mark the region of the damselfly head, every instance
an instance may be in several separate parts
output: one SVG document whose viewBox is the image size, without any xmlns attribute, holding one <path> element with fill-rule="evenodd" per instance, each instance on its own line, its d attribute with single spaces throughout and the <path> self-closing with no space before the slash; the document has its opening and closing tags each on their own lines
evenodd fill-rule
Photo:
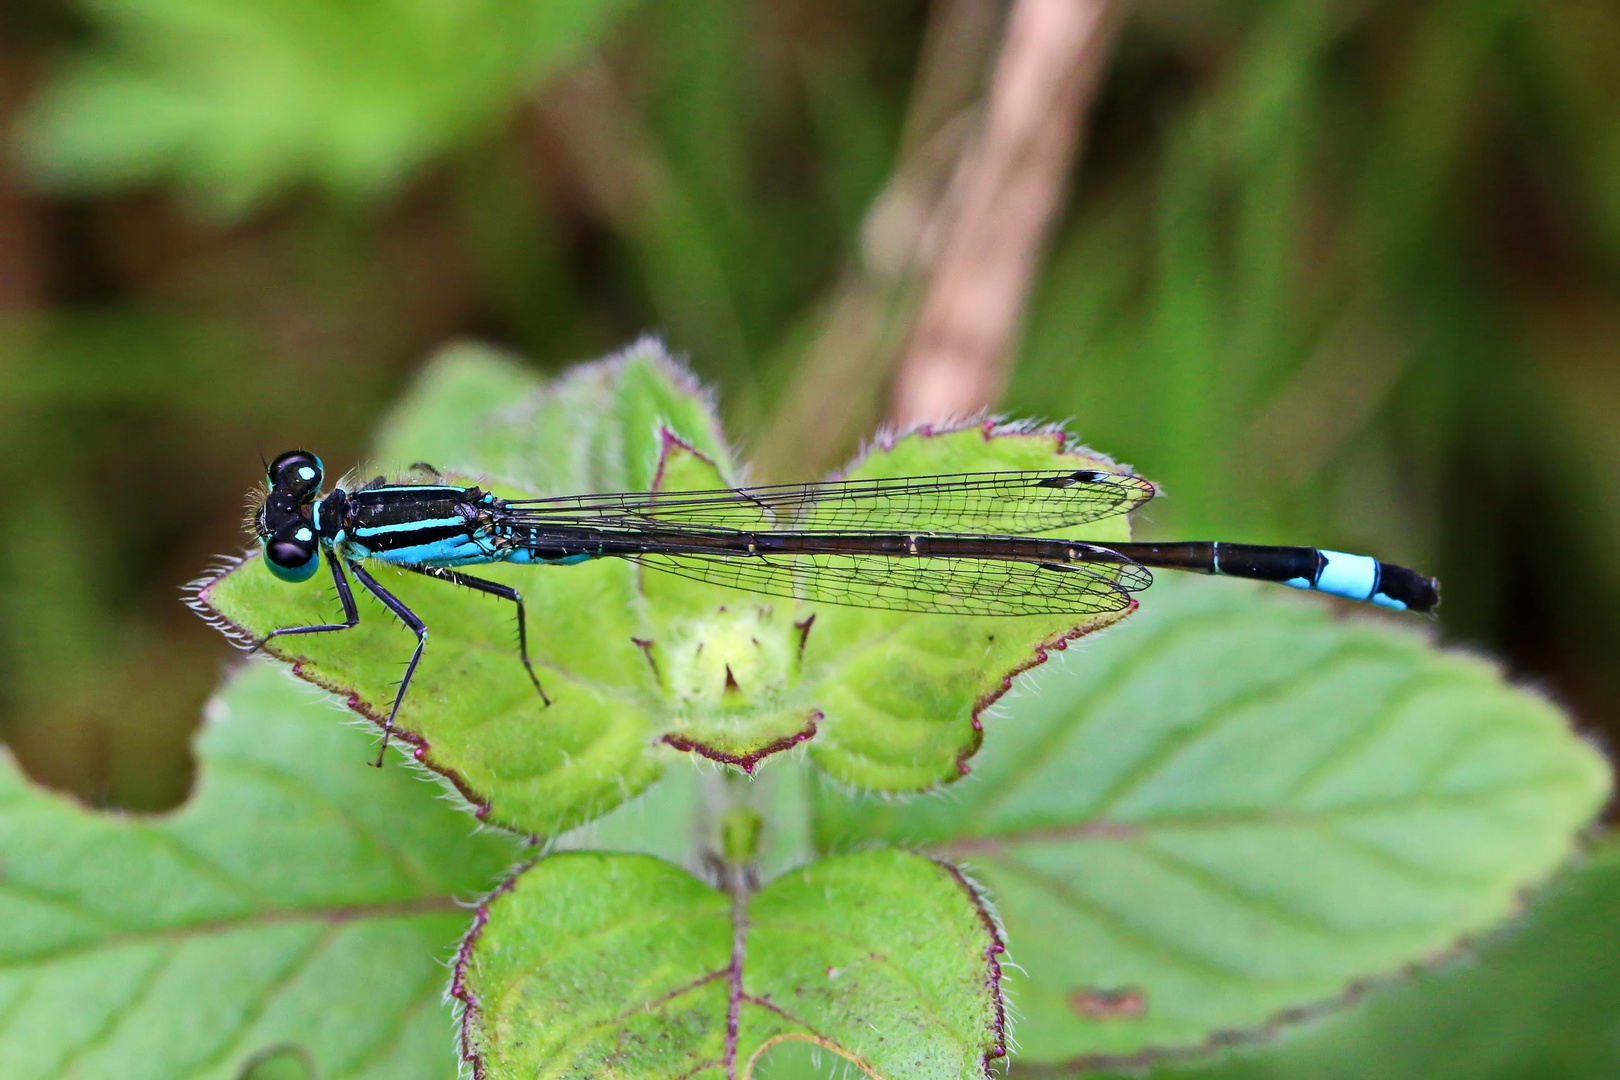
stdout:
<svg viewBox="0 0 1620 1080">
<path fill-rule="evenodd" d="M 294 450 L 279 455 L 267 467 L 268 489 L 259 501 L 254 523 L 255 531 L 264 545 L 266 565 L 277 578 L 295 582 L 308 579 L 318 567 L 320 543 L 312 524 L 309 507 L 319 492 L 324 471 L 320 458 L 308 451 Z"/>
</svg>

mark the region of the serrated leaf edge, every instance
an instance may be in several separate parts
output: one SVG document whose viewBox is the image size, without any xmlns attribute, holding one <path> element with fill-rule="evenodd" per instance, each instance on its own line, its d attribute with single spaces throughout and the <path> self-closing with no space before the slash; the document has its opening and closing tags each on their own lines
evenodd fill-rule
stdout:
<svg viewBox="0 0 1620 1080">
<path fill-rule="evenodd" d="M 723 977 L 728 981 L 728 998 L 725 1058 L 698 1063 L 690 1072 L 725 1065 L 728 1080 L 751 1077 L 756 1064 L 774 1045 L 791 1040 L 810 1042 L 838 1054 L 874 1080 L 890 1080 L 868 1062 L 826 1036 L 792 1033 L 770 1037 L 748 1057 L 739 1073 L 737 1054 L 741 1004 L 747 1002 L 809 1026 L 768 1000 L 745 993 L 742 987 L 749 922 L 745 905 L 750 894 L 732 895 L 730 908 L 734 939 L 728 966 L 704 974 L 660 996 L 660 1002 Z M 992 1045 L 981 1057 L 982 1075 L 988 1080 L 993 1077 L 993 1062 L 1008 1058 L 1008 1024 L 1001 957 L 1006 953 L 1005 936 L 987 894 L 956 865 L 926 852 L 910 851 L 944 870 L 965 894 L 990 942 L 983 951 L 986 968 L 983 982 L 993 1004 Z M 520 877 L 548 855 L 541 855 L 519 866 L 478 903 L 473 920 L 452 961 L 452 979 L 446 995 L 460 1011 L 457 1023 L 462 1063 L 470 1069 L 472 1080 L 487 1080 L 487 1068 L 482 1056 L 474 1047 L 473 1030 L 479 1019 L 479 1001 L 468 985 L 466 976 L 478 941 L 489 920 L 491 907 L 501 896 L 512 891 Z"/>
<path fill-rule="evenodd" d="M 239 649 L 248 652 L 257 642 L 257 638 L 212 605 L 208 592 L 225 577 L 260 555 L 256 550 L 239 557 L 221 557 L 208 573 L 185 586 L 186 605 L 199 614 L 209 626 L 219 631 Z M 396 726 L 392 734 L 393 741 L 409 744 L 414 761 L 448 783 L 472 808 L 474 816 L 481 822 L 487 821 L 494 807 L 491 800 L 477 792 L 457 770 L 434 760 L 431 755 L 432 744 L 419 734 Z M 336 681 L 312 675 L 303 665 L 272 646 L 263 646 L 260 651 L 289 666 L 294 676 L 342 699 L 349 710 L 373 724 L 380 730 L 386 729 L 386 718 L 372 709 L 351 689 L 338 685 Z"/>
<path fill-rule="evenodd" d="M 934 422 L 921 422 L 907 426 L 884 425 L 862 443 L 848 461 L 828 476 L 833 479 L 843 478 L 875 452 L 890 452 L 898 442 L 913 435 L 927 439 L 977 428 L 986 443 L 1001 437 L 1050 437 L 1055 440 L 1055 453 L 1088 457 L 1116 471 L 1135 473 L 1134 467 L 1084 445 L 1062 423 L 1027 419 L 1014 419 L 1002 414 L 982 410 L 965 416 Z M 1155 497 L 1162 493 L 1161 486 L 1154 482 Z"/>
<path fill-rule="evenodd" d="M 666 733 L 658 741 L 677 751 L 695 754 L 709 760 L 739 768 L 750 776 L 760 763 L 771 756 L 791 750 L 813 738 L 818 732 L 818 723 L 825 718 L 823 712 L 818 709 L 811 711 L 804 727 L 745 754 L 734 754 L 714 747 L 676 732 Z"/>
</svg>

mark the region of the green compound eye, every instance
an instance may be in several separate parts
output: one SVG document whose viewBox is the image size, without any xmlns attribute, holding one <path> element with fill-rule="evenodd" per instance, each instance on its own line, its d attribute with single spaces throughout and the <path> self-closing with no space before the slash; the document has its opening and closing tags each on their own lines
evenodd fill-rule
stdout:
<svg viewBox="0 0 1620 1080">
<path fill-rule="evenodd" d="M 294 521 L 285 526 L 265 543 L 265 563 L 272 574 L 283 582 L 296 583 L 308 580 L 318 570 L 320 547 L 319 541 L 309 523 Z"/>
</svg>

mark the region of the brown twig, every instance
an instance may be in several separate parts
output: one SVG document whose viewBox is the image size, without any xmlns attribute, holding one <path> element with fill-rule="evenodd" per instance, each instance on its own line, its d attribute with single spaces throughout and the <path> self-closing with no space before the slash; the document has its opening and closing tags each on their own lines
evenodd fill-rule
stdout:
<svg viewBox="0 0 1620 1080">
<path fill-rule="evenodd" d="M 1043 246 L 1061 202 L 1064 185 L 1079 144 L 1083 117 L 1102 74 L 1116 19 L 1110 0 L 1015 0 L 995 68 L 984 127 L 965 158 L 948 198 L 951 216 L 907 351 L 901 361 L 891 396 L 891 421 L 905 425 L 969 414 L 993 403 L 1004 389 L 1013 345 Z"/>
<path fill-rule="evenodd" d="M 808 346 L 793 356 L 793 370 L 777 409 L 752 456 L 763 479 L 788 480 L 816 477 L 852 450 L 882 419 L 884 392 L 904 345 L 939 231 L 940 209 L 978 121 L 977 103 L 1002 19 L 999 0 L 935 0 L 914 82 L 897 161 L 887 185 L 873 201 L 862 225 L 860 246 L 815 315 Z"/>
</svg>

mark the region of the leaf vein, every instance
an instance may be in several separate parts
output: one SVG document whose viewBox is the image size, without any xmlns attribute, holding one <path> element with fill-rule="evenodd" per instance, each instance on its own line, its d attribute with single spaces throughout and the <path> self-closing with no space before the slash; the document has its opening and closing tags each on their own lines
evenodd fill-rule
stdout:
<svg viewBox="0 0 1620 1080">
<path fill-rule="evenodd" d="M 329 819 L 341 825 L 379 854 L 382 859 L 391 865 L 403 880 L 422 894 L 431 893 L 438 882 L 426 880 L 419 868 L 409 861 L 379 833 L 334 799 L 311 784 L 272 766 L 242 758 L 215 759 L 211 764 L 212 769 L 219 772 L 233 771 L 259 779 L 290 794 L 302 797 Z"/>
<path fill-rule="evenodd" d="M 407 917 L 465 910 L 453 897 L 435 897 L 402 903 L 381 903 L 315 908 L 259 910 L 239 916 L 164 927 L 129 930 L 47 951 L 0 960 L 0 971 L 31 966 L 41 966 L 94 951 L 132 944 L 228 933 L 264 925 L 290 924 L 305 921 L 340 923 L 365 919 Z"/>
<path fill-rule="evenodd" d="M 1228 983 L 1251 983 L 1258 980 L 1164 938 L 1151 930 L 1133 925 L 1124 915 L 1081 893 L 1068 883 L 1044 873 L 1014 858 L 993 856 L 986 860 L 1016 876 L 1024 878 L 1047 892 L 1077 914 L 1102 924 L 1119 937 L 1133 941 L 1143 951 L 1157 955 L 1161 960 L 1216 981 Z"/>
<path fill-rule="evenodd" d="M 252 1000 L 242 1011 L 234 1030 L 221 1039 L 215 1051 L 193 1066 L 188 1074 L 192 1076 L 205 1075 L 215 1065 L 230 1058 L 232 1054 L 248 1036 L 252 1027 L 265 1013 L 274 999 L 306 971 L 318 956 L 328 948 L 339 932 L 339 926 L 327 924 L 315 935 L 291 958 L 291 962 L 262 986 Z"/>
<path fill-rule="evenodd" d="M 1357 643 L 1347 644 L 1321 657 L 1316 662 L 1292 672 L 1285 677 L 1254 686 L 1245 687 L 1228 697 L 1211 705 L 1194 723 L 1182 729 L 1165 731 L 1155 747 L 1121 775 L 1102 793 L 1087 812 L 1089 816 L 1106 817 L 1156 774 L 1193 746 L 1216 733 L 1246 708 L 1261 702 L 1278 700 L 1321 677 L 1324 673 L 1376 650 L 1370 650 Z"/>
<path fill-rule="evenodd" d="M 147 992 L 173 963 L 178 954 L 178 948 L 172 947 L 159 952 L 128 992 L 122 1004 L 110 1011 L 90 1037 L 72 1048 L 49 1069 L 45 1070 L 46 1075 L 69 1076 L 72 1065 L 93 1050 L 109 1042 L 123 1022 L 138 1005 Z"/>
</svg>

